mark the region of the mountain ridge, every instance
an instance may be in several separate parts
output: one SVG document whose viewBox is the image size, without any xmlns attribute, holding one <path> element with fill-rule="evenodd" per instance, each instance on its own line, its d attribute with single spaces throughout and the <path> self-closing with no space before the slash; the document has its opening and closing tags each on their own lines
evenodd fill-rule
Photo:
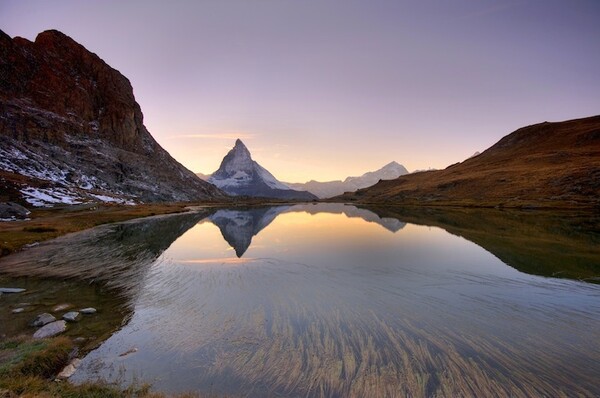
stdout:
<svg viewBox="0 0 600 398">
<path fill-rule="evenodd" d="M 349 194 L 345 194 L 331 199 L 363 203 L 378 203 L 412 205 L 443 205 L 477 207 L 557 208 L 600 207 L 600 115 L 558 122 L 545 122 L 521 128 L 505 136 L 485 151 L 462 162 L 454 164 L 442 170 L 429 171 L 402 176 L 394 180 L 382 181 L 371 187 Z"/>
<path fill-rule="evenodd" d="M 56 30 L 49 30 L 38 34 L 34 42 L 18 37 L 12 38 L 0 30 L 0 185 L 5 193 L 0 200 L 15 200 L 35 205 L 72 204 L 90 200 L 114 202 L 142 201 L 146 202 L 208 200 L 225 197 L 224 193 L 200 179 L 169 155 L 154 139 L 143 124 L 143 113 L 133 94 L 133 89 L 128 79 L 97 56 L 68 36 Z"/>
<path fill-rule="evenodd" d="M 402 165 L 393 160 L 377 170 L 367 172 L 360 176 L 351 176 L 347 177 L 343 180 L 338 180 L 322 182 L 311 180 L 305 183 L 284 183 L 293 188 L 309 191 L 322 199 L 328 198 L 348 192 L 352 192 L 361 188 L 365 188 L 375 184 L 380 180 L 394 179 L 402 175 L 408 174 L 408 170 Z"/>
</svg>

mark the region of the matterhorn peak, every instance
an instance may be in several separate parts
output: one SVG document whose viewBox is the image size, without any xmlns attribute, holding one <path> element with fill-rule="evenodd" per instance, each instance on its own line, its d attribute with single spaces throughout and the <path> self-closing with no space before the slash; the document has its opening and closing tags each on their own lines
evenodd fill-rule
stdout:
<svg viewBox="0 0 600 398">
<path fill-rule="evenodd" d="M 239 138 L 236 139 L 234 147 L 230 150 L 224 158 L 218 170 L 212 174 L 208 181 L 231 195 L 242 195 L 258 197 L 269 197 L 287 199 L 300 199 L 309 200 L 316 199 L 316 196 L 306 192 L 292 190 L 290 187 L 280 182 L 269 172 L 252 159 L 250 151 Z"/>
</svg>

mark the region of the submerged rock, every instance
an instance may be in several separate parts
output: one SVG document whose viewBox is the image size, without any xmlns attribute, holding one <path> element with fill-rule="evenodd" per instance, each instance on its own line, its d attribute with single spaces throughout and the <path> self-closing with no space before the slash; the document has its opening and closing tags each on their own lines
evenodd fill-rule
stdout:
<svg viewBox="0 0 600 398">
<path fill-rule="evenodd" d="M 63 319 L 58 321 L 52 322 L 44 326 L 38 330 L 34 333 L 33 338 L 38 339 L 50 337 L 57 335 L 66 331 L 67 327 L 66 323 Z"/>
<path fill-rule="evenodd" d="M 65 320 L 69 322 L 75 322 L 79 320 L 80 314 L 80 313 L 76 311 L 74 311 L 66 313 L 61 317 Z"/>
<path fill-rule="evenodd" d="M 21 307 L 20 308 L 16 308 L 12 310 L 12 313 L 15 314 L 21 313 L 25 311 L 25 309 Z"/>
<path fill-rule="evenodd" d="M 39 315 L 32 321 L 31 325 L 35 327 L 41 327 L 52 322 L 56 321 L 56 318 L 52 315 L 48 313 L 43 313 Z"/>
<path fill-rule="evenodd" d="M 0 293 L 8 293 L 6 294 L 13 293 L 21 293 L 26 291 L 26 289 L 20 288 L 4 288 L 0 287 Z"/>
<path fill-rule="evenodd" d="M 57 305 L 52 309 L 52 312 L 58 312 L 66 310 L 72 307 L 73 307 L 73 305 L 65 303 Z"/>
<path fill-rule="evenodd" d="M 98 311 L 95 308 L 89 307 L 88 308 L 80 309 L 79 312 L 86 315 L 94 314 Z"/>
</svg>

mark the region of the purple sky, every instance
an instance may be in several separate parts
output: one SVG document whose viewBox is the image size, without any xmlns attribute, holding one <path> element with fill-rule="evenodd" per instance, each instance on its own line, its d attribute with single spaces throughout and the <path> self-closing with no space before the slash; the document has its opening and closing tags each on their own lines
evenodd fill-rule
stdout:
<svg viewBox="0 0 600 398">
<path fill-rule="evenodd" d="M 173 156 L 193 171 L 213 172 L 237 136 L 247 144 L 255 159 L 283 181 L 326 180 L 361 174 L 395 160 L 412 170 L 431 167 L 442 168 L 483 150 L 517 128 L 542 121 L 556 121 L 600 114 L 600 2 L 596 0 L 548 0 L 496 1 L 476 0 L 404 1 L 250 0 L 230 1 L 0 1 L 0 28 L 10 35 L 33 39 L 40 31 L 55 28 L 74 38 L 130 79 L 150 132 Z"/>
</svg>

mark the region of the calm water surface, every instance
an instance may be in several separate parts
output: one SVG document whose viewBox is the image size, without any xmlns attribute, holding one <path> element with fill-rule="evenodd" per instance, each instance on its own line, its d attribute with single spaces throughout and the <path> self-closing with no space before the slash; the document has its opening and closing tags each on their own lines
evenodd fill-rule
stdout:
<svg viewBox="0 0 600 398">
<path fill-rule="evenodd" d="M 94 282 L 112 286 L 130 312 L 123 326 L 84 358 L 72 381 L 79 382 L 98 378 L 127 384 L 134 380 L 152 383 L 154 389 L 167 392 L 195 391 L 256 397 L 271 396 L 480 396 L 501 395 L 524 396 L 600 396 L 600 285 L 524 274 L 496 257 L 508 258 L 509 244 L 493 240 L 489 247 L 496 255 L 469 240 L 438 227 L 403 222 L 398 218 L 378 216 L 371 211 L 335 204 L 321 204 L 226 210 L 125 224 L 116 234 L 113 226 L 69 244 L 58 242 L 35 253 L 52 253 L 53 261 L 39 262 L 28 271 L 52 269 L 59 278 L 78 264 L 80 276 L 94 272 Z M 600 269 L 596 248 L 583 245 L 582 253 L 571 255 L 578 266 Z M 544 261 L 536 254 L 527 254 L 511 251 L 515 264 Z"/>
</svg>

